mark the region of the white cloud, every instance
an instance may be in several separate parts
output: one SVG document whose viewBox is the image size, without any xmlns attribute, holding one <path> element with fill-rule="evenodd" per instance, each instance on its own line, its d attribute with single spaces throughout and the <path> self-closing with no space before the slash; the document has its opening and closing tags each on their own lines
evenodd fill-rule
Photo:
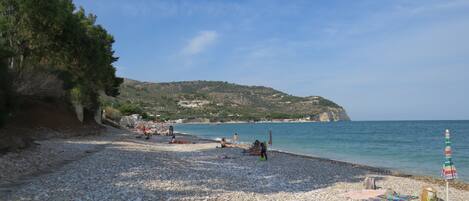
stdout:
<svg viewBox="0 0 469 201">
<path fill-rule="evenodd" d="M 183 48 L 182 53 L 186 55 L 195 55 L 200 53 L 207 49 L 210 46 L 215 43 L 218 37 L 218 33 L 215 31 L 201 31 L 195 37 L 191 39 L 187 45 Z"/>
</svg>

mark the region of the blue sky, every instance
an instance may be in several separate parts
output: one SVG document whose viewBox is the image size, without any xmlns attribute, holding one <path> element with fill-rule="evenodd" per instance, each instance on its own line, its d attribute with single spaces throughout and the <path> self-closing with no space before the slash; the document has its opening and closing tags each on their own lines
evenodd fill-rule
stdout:
<svg viewBox="0 0 469 201">
<path fill-rule="evenodd" d="M 115 50 L 120 59 L 116 64 L 119 76 L 146 81 L 158 82 L 192 80 L 221 80 L 240 84 L 269 86 L 297 96 L 321 95 L 344 106 L 353 120 L 469 119 L 469 0 L 463 0 L 406 0 L 308 1 L 168 1 L 146 0 L 74 0 L 75 4 L 98 16 L 98 23 L 104 26 L 116 39 Z"/>
</svg>

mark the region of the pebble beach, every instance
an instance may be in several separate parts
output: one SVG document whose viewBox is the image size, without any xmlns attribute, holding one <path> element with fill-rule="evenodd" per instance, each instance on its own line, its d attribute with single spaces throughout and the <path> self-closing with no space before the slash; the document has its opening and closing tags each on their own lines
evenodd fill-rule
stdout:
<svg viewBox="0 0 469 201">
<path fill-rule="evenodd" d="M 364 189 L 362 182 L 366 177 L 374 177 L 379 188 L 392 190 L 402 195 L 419 196 L 423 186 L 430 186 L 436 189 L 440 198 L 443 198 L 444 186 L 436 183 L 412 178 L 393 176 L 381 170 L 353 164 L 272 151 L 268 152 L 269 159 L 261 162 L 258 157 L 244 154 L 242 148 L 216 148 L 219 144 L 209 140 L 200 139 L 193 136 L 180 135 L 176 138 L 189 141 L 194 144 L 168 144 L 170 137 L 164 136 L 154 136 L 149 140 L 135 138 L 135 134 L 123 130 L 108 128 L 108 134 L 102 136 L 68 139 L 58 139 L 39 141 L 37 147 L 17 153 L 9 153 L 0 157 L 1 178 L 0 187 L 0 200 L 180 200 L 329 200 L 336 201 L 353 200 L 347 197 L 347 193 Z M 450 201 L 469 201 L 469 191 L 458 188 L 450 188 Z"/>
</svg>

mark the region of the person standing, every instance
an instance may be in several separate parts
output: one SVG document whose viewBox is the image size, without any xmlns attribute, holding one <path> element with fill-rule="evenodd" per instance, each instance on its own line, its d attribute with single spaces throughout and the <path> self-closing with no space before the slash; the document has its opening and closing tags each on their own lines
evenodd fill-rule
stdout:
<svg viewBox="0 0 469 201">
<path fill-rule="evenodd" d="M 265 142 L 263 142 L 260 144 L 261 150 L 261 156 L 260 154 L 261 160 L 267 160 L 267 146 Z"/>
<path fill-rule="evenodd" d="M 171 124 L 169 127 L 169 135 L 174 136 L 174 128 Z"/>
<path fill-rule="evenodd" d="M 233 137 L 233 142 L 234 144 L 238 144 L 239 137 L 237 133 L 235 133 Z"/>
<path fill-rule="evenodd" d="M 145 137 L 146 135 L 146 138 L 144 139 L 149 140 L 150 138 L 150 133 L 148 129 L 147 129 L 145 125 L 144 124 L 142 130 Z"/>
</svg>

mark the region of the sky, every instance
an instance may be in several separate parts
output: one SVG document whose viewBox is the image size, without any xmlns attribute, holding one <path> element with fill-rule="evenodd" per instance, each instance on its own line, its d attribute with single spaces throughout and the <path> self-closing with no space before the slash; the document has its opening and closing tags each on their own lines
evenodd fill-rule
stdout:
<svg viewBox="0 0 469 201">
<path fill-rule="evenodd" d="M 251 1 L 243 0 L 217 1 L 106 0 L 74 0 L 75 4 L 98 16 L 97 21 L 115 37 L 114 51 L 120 59 L 115 64 L 118 76 L 144 81 L 159 82 L 194 80 L 217 80 L 246 85 L 258 85 L 271 87 L 296 96 L 318 95 L 329 99 L 344 107 L 353 120 L 469 120 L 469 0 L 353 0 L 333 0 Z"/>
</svg>

